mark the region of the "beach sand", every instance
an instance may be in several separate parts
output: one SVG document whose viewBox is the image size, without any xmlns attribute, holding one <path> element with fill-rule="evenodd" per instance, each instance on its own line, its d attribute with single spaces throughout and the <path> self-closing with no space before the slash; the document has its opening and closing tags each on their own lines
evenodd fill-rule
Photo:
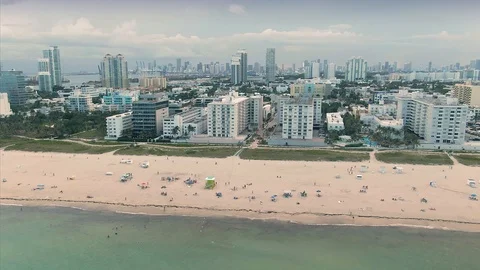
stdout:
<svg viewBox="0 0 480 270">
<path fill-rule="evenodd" d="M 0 182 L 0 203 L 5 204 L 65 206 L 94 210 L 105 210 L 136 214 L 214 216 L 226 216 L 256 219 L 272 219 L 309 224 L 339 224 L 365 226 L 417 226 L 429 228 L 459 230 L 480 232 L 480 201 L 469 200 L 469 195 L 479 190 L 467 185 L 467 179 L 474 178 L 480 188 L 480 168 L 463 166 L 459 164 L 452 166 L 430 166 L 400 165 L 404 173 L 396 173 L 393 164 L 386 164 L 373 160 L 361 163 L 343 162 L 260 161 L 242 160 L 237 157 L 221 159 L 154 156 L 118 156 L 110 153 L 98 155 L 19 152 L 0 150 L 0 177 L 8 182 Z M 208 175 L 215 177 L 217 184 L 214 190 L 205 190 L 205 179 Z M 133 173 L 133 180 L 122 183 L 119 178 L 125 173 Z M 183 181 L 190 177 L 197 180 L 196 184 L 188 187 Z M 284 198 L 283 194 L 287 189 L 292 192 L 292 198 Z M 133 164 L 120 164 L 121 159 L 131 159 Z M 180 180 L 170 182 L 162 179 L 174 176 Z M 149 168 L 141 168 L 140 163 L 149 161 Z M 148 182 L 149 188 L 141 189 L 139 185 Z M 44 185 L 44 190 L 33 190 L 40 184 Z M 435 181 L 438 187 L 430 187 L 430 181 Z M 307 192 L 307 197 L 299 196 L 302 191 Z M 272 195 L 277 195 L 276 203 L 271 200 Z M 222 192 L 222 197 L 217 199 L 216 192 Z M 361 166 L 369 167 L 362 172 Z M 167 192 L 167 196 L 162 196 L 161 192 Z M 386 172 L 379 172 L 383 166 Z M 356 175 L 363 175 L 359 181 Z M 421 203 L 423 197 L 428 203 Z M 109 171 L 114 175 L 105 175 Z M 67 180 L 73 176 L 75 180 Z"/>
</svg>

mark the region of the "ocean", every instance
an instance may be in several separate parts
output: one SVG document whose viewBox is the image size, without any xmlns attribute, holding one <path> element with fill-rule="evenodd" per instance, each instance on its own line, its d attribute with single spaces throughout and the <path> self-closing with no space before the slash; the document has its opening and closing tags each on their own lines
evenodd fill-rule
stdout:
<svg viewBox="0 0 480 270">
<path fill-rule="evenodd" d="M 299 269 L 390 269 L 463 269 L 480 269 L 480 234 L 410 228 L 330 226 L 311 226 L 277 222 L 239 219 L 135 215 L 104 212 L 93 212 L 67 208 L 39 207 L 28 207 L 0 206 L 0 270 L 61 270 L 92 269 L 105 270 L 160 269 L 177 270 L 192 269 L 199 270 L 226 269 L 230 270 L 260 269 L 264 270 Z"/>
</svg>

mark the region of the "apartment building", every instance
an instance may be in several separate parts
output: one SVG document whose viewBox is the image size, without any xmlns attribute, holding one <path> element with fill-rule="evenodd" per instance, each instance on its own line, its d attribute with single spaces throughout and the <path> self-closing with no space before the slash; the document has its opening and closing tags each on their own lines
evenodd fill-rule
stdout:
<svg viewBox="0 0 480 270">
<path fill-rule="evenodd" d="M 397 105 L 392 103 L 390 104 L 369 104 L 368 107 L 368 113 L 372 115 L 387 115 L 396 116 L 397 109 Z"/>
<path fill-rule="evenodd" d="M 154 88 L 165 89 L 167 86 L 167 81 L 165 77 L 142 77 L 141 79 L 140 77 L 139 83 L 140 87 L 150 88 Z"/>
<path fill-rule="evenodd" d="M 282 129 L 282 138 L 287 139 L 312 139 L 313 137 L 314 109 L 313 98 L 304 98 L 300 99 L 291 99 L 284 103 L 282 111 L 283 116 Z"/>
<path fill-rule="evenodd" d="M 299 105 L 304 104 L 308 104 L 312 106 L 313 110 L 313 119 L 312 123 L 314 129 L 320 128 L 322 124 L 322 114 L 321 110 L 322 98 L 315 96 L 302 96 L 297 97 L 291 96 L 283 96 L 279 98 L 277 103 L 278 119 L 278 123 L 282 124 L 285 120 L 285 113 L 284 115 L 285 106 L 288 104 L 293 105 L 291 104 L 299 103 Z M 291 115 L 286 114 L 289 116 Z"/>
<path fill-rule="evenodd" d="M 168 138 L 175 137 L 200 134 L 205 132 L 207 119 L 206 117 L 207 113 L 207 108 L 193 108 L 189 110 L 169 117 L 164 119 L 163 124 L 163 136 Z"/>
<path fill-rule="evenodd" d="M 457 98 L 460 103 L 465 104 L 472 106 L 480 106 L 480 85 L 464 84 L 456 84 L 453 89 L 453 97 Z"/>
<path fill-rule="evenodd" d="M 104 111 L 113 111 L 124 112 L 131 111 L 133 107 L 133 102 L 138 101 L 139 91 L 115 91 L 113 92 L 109 92 L 108 95 L 103 96 L 103 100 L 102 109 Z"/>
<path fill-rule="evenodd" d="M 263 127 L 263 96 L 259 95 L 254 95 L 249 97 L 248 102 L 248 109 L 247 113 L 248 119 L 248 127 L 252 130 L 256 130 Z"/>
<path fill-rule="evenodd" d="M 142 137 L 153 138 L 162 134 L 163 128 L 163 120 L 169 116 L 168 111 L 168 100 L 164 99 L 161 95 L 148 94 L 144 94 L 139 96 L 139 100 L 133 103 L 133 115 L 133 137 Z"/>
<path fill-rule="evenodd" d="M 398 99 L 397 120 L 403 119 L 404 126 L 416 134 L 427 143 L 444 144 L 463 144 L 465 140 L 465 133 L 468 110 L 468 106 L 459 104 L 457 99 L 441 96 L 424 95 L 421 93 L 417 93 L 409 97 L 402 97 Z"/>
<path fill-rule="evenodd" d="M 92 97 L 89 95 L 80 94 L 76 93 L 77 94 L 70 95 L 67 99 L 67 106 L 70 111 L 88 112 L 94 110 L 94 106 L 92 101 Z"/>
<path fill-rule="evenodd" d="M 290 96 L 297 96 L 306 95 L 322 97 L 326 96 L 330 94 L 333 88 L 332 84 L 328 82 L 322 82 L 319 80 L 304 80 L 299 79 L 295 83 L 290 85 Z"/>
<path fill-rule="evenodd" d="M 132 112 L 127 112 L 125 113 L 119 114 L 111 116 L 106 118 L 106 129 L 107 135 L 105 136 L 105 140 L 116 140 L 121 137 L 125 135 L 124 132 L 133 128 L 133 117 Z"/>
<path fill-rule="evenodd" d="M 247 129 L 248 125 L 248 118 L 247 114 L 249 97 L 240 97 L 237 92 L 230 92 L 229 95 L 220 98 L 208 104 L 208 120 L 207 127 L 208 136 L 213 137 L 225 137 L 234 138 Z"/>
</svg>

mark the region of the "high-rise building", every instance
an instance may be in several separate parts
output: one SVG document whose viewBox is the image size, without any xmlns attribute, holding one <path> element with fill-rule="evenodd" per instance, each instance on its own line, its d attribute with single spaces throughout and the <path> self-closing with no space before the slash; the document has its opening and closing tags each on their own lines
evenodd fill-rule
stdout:
<svg viewBox="0 0 480 270">
<path fill-rule="evenodd" d="M 463 144 L 465 140 L 465 135 L 468 107 L 467 105 L 459 105 L 457 99 L 443 96 L 429 96 L 418 93 L 408 97 L 401 97 L 398 99 L 397 120 L 403 119 L 405 128 L 408 129 L 416 134 L 427 143 L 436 144 Z"/>
<path fill-rule="evenodd" d="M 62 76 L 62 72 L 60 56 L 60 51 L 57 46 L 52 46 L 48 49 L 43 51 L 43 58 L 48 59 L 48 72 L 50 72 L 51 78 L 51 84 L 54 86 L 61 86 L 62 84 L 63 77 Z M 39 69 L 40 67 L 40 62 L 39 64 Z M 42 71 L 45 72 L 47 71 Z"/>
<path fill-rule="evenodd" d="M 345 79 L 347 81 L 366 80 L 367 62 L 361 57 L 354 57 L 350 59 L 350 60 L 346 62 Z"/>
<path fill-rule="evenodd" d="M 162 134 L 163 126 L 163 120 L 169 116 L 168 105 L 168 100 L 163 98 L 158 95 L 149 94 L 139 95 L 139 100 L 133 103 L 133 129 L 132 129 L 134 138 L 135 137 L 154 138 Z"/>
<path fill-rule="evenodd" d="M 246 51 L 242 49 L 243 50 L 238 50 L 237 54 L 240 58 L 241 81 L 242 83 L 247 82 L 247 70 L 248 62 L 247 53 Z"/>
<path fill-rule="evenodd" d="M 231 83 L 234 84 L 240 84 L 242 83 L 241 68 L 241 58 L 237 55 L 233 55 L 231 61 Z"/>
<path fill-rule="evenodd" d="M 472 69 L 479 70 L 480 70 L 480 59 L 477 59 L 472 61 L 473 62 L 473 66 Z"/>
<path fill-rule="evenodd" d="M 398 68 L 398 62 L 395 61 L 393 65 L 393 69 L 392 67 L 394 73 L 395 72 L 396 72 Z"/>
<path fill-rule="evenodd" d="M 389 63 L 388 61 L 385 61 L 384 67 L 384 71 L 387 71 L 388 72 L 390 68 Z"/>
<path fill-rule="evenodd" d="M 335 74 L 336 69 L 336 65 L 334 63 L 330 63 L 329 62 L 328 67 L 326 74 L 326 78 L 329 79 L 336 79 Z"/>
<path fill-rule="evenodd" d="M 207 123 L 207 132 L 209 137 L 221 137 L 234 138 L 244 131 L 250 126 L 254 129 L 262 126 L 263 116 L 263 97 L 261 96 L 245 97 L 239 96 L 237 92 L 230 92 L 229 95 L 220 98 L 208 104 Z"/>
<path fill-rule="evenodd" d="M 176 72 L 180 72 L 182 71 L 181 64 L 181 58 L 177 58 L 176 61 Z"/>
<path fill-rule="evenodd" d="M 270 82 L 275 81 L 275 69 L 276 65 L 275 60 L 275 48 L 267 48 L 266 53 L 266 66 L 265 64 L 266 70 L 266 74 L 265 78 L 267 82 Z M 260 68 L 260 65 L 258 65 L 258 68 Z"/>
<path fill-rule="evenodd" d="M 428 64 L 428 72 L 432 72 L 432 63 L 431 60 Z"/>
<path fill-rule="evenodd" d="M 48 58 L 40 58 L 42 59 L 38 59 L 38 74 L 37 78 L 39 85 L 39 90 L 42 91 L 46 91 L 51 92 L 53 89 L 52 80 L 51 82 L 52 77 L 50 71 L 49 62 Z"/>
<path fill-rule="evenodd" d="M 404 64 L 404 69 L 403 67 L 404 72 L 411 72 L 412 70 L 412 62 L 408 62 Z"/>
<path fill-rule="evenodd" d="M 316 62 L 312 62 L 311 65 L 311 78 L 319 78 L 320 76 L 320 63 Z"/>
<path fill-rule="evenodd" d="M 256 62 L 254 64 L 254 72 L 259 73 L 260 73 L 260 63 Z"/>
<path fill-rule="evenodd" d="M 46 91 L 50 92 L 53 91 L 53 87 L 51 83 L 51 77 L 49 72 L 38 72 L 37 78 L 39 86 L 39 91 Z"/>
<path fill-rule="evenodd" d="M 154 88 L 165 89 L 167 86 L 167 81 L 165 77 L 143 77 L 139 79 L 139 84 L 141 87 L 150 88 Z"/>
<path fill-rule="evenodd" d="M 102 83 L 102 86 L 110 88 L 127 88 L 129 87 L 127 62 L 123 55 L 119 54 L 114 57 L 108 53 L 104 58 L 99 67 L 100 74 Z"/>
<path fill-rule="evenodd" d="M 296 67 L 295 63 L 293 64 L 292 65 L 292 70 L 294 74 L 296 71 Z"/>
<path fill-rule="evenodd" d="M 0 93 L 7 93 L 9 101 L 12 106 L 20 106 L 25 104 L 28 98 L 28 94 L 26 90 L 26 84 L 24 75 L 22 71 L 10 70 L 12 71 L 0 71 Z"/>
<path fill-rule="evenodd" d="M 328 72 L 328 60 L 324 60 L 323 63 L 323 70 L 324 72 Z M 328 77 L 326 76 L 325 75 L 324 73 L 324 76 L 325 77 Z"/>
</svg>

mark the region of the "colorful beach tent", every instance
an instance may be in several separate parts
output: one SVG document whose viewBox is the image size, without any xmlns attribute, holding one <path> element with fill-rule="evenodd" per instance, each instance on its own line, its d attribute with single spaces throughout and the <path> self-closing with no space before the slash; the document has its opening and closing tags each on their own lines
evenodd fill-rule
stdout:
<svg viewBox="0 0 480 270">
<path fill-rule="evenodd" d="M 212 189 L 214 188 L 216 184 L 215 179 L 215 177 L 211 176 L 207 177 L 206 176 L 205 181 L 206 181 L 205 186 L 206 189 Z"/>
</svg>

